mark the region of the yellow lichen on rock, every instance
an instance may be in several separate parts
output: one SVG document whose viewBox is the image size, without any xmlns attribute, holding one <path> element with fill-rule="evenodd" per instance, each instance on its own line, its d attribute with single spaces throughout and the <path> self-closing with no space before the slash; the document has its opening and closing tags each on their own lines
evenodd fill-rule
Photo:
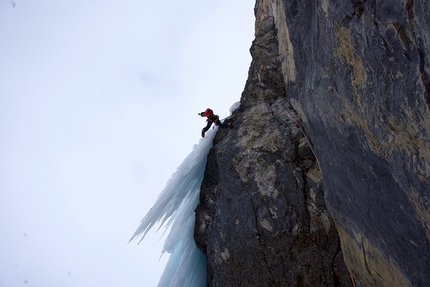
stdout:
<svg viewBox="0 0 430 287">
<path fill-rule="evenodd" d="M 337 227 L 341 242 L 345 262 L 350 270 L 353 270 L 353 276 L 360 281 L 362 286 L 371 287 L 380 287 L 384 286 L 389 287 L 393 286 L 400 287 L 412 287 L 411 283 L 410 283 L 393 261 L 385 257 L 379 249 L 375 246 L 365 237 L 360 234 L 355 234 L 351 235 L 345 231 L 342 227 L 337 224 Z"/>
<path fill-rule="evenodd" d="M 283 2 L 284 1 L 276 0 L 272 2 L 272 11 L 274 19 L 275 26 L 277 30 L 277 34 L 279 45 L 279 55 L 285 84 L 296 81 L 296 77 L 297 73 L 294 58 L 294 50 L 293 45 L 290 38 L 290 33 L 287 25 L 285 13 L 285 8 Z"/>
<path fill-rule="evenodd" d="M 340 46 L 335 50 L 334 54 L 346 63 L 352 70 L 351 77 L 351 81 L 354 88 L 358 88 L 359 87 L 364 88 L 366 84 L 367 80 L 367 73 L 362 61 L 356 50 L 356 49 L 351 41 L 351 31 L 345 28 L 340 26 L 336 26 L 335 31 L 336 38 Z"/>
</svg>

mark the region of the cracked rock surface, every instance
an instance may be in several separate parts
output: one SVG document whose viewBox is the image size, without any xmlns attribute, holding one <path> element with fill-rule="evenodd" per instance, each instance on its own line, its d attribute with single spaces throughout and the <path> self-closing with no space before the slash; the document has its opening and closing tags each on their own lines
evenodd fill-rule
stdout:
<svg viewBox="0 0 430 287">
<path fill-rule="evenodd" d="M 260 1 L 258 7 L 259 12 L 274 17 L 278 31 L 289 31 L 288 37 L 282 38 L 289 50 L 280 49 L 281 61 L 294 70 L 295 78 L 284 72 L 285 89 L 291 103 L 301 120 L 321 165 L 327 206 L 338 229 L 345 261 L 350 271 L 362 286 L 427 286 L 430 281 L 430 212 L 429 204 L 430 192 L 430 121 L 428 93 L 429 89 L 430 53 L 430 2 L 417 0 L 363 1 L 338 1 L 325 0 L 316 2 L 302 1 Z"/>
<path fill-rule="evenodd" d="M 240 107 L 231 117 L 235 127 L 231 130 L 220 129 L 209 154 L 199 205 L 196 211 L 195 239 L 197 244 L 208 256 L 208 286 L 351 286 L 350 272 L 358 285 L 367 287 L 426 286 L 430 283 L 430 115 L 429 111 L 430 67 L 430 2 L 425 0 L 323 0 L 319 1 L 297 0 L 257 0 L 255 8 L 256 24 L 255 39 L 250 50 L 253 58 Z"/>
<path fill-rule="evenodd" d="M 219 130 L 209 155 L 204 180 L 201 187 L 200 204 L 196 211 L 195 239 L 197 244 L 208 256 L 208 286 L 349 286 L 349 274 L 343 261 L 337 231 L 324 203 L 322 178 L 317 162 L 300 126 L 299 119 L 286 99 L 280 67 L 276 55 L 278 48 L 273 18 L 268 17 L 261 23 L 251 50 L 253 60 L 241 105 L 232 118 L 236 128 L 232 130 Z"/>
</svg>

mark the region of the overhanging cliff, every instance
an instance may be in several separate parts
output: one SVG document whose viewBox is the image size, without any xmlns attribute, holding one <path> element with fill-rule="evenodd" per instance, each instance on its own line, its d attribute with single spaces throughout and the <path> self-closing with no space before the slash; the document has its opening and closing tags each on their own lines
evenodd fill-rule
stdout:
<svg viewBox="0 0 430 287">
<path fill-rule="evenodd" d="M 252 61 L 240 108 L 230 117 L 236 128 L 232 130 L 219 130 L 210 153 L 201 189 L 200 204 L 196 211 L 195 241 L 208 257 L 208 286 L 351 286 L 350 272 L 360 286 L 426 286 L 430 280 L 430 213 L 429 205 L 430 153 L 429 75 L 430 25 L 430 3 L 424 0 L 358 1 L 314 1 L 261 0 L 256 3 L 256 37 L 251 47 Z"/>
</svg>

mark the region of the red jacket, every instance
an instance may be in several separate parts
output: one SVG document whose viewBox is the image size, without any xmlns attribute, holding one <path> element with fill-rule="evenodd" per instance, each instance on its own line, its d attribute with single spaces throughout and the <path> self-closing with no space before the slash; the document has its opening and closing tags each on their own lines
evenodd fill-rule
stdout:
<svg viewBox="0 0 430 287">
<path fill-rule="evenodd" d="M 209 108 L 208 107 L 205 111 L 200 113 L 201 116 L 203 117 L 207 117 L 208 121 L 211 122 L 215 123 L 216 122 L 220 119 L 219 118 L 218 116 L 213 114 L 213 110 Z"/>
<path fill-rule="evenodd" d="M 212 110 L 209 108 L 208 108 L 203 112 L 201 114 L 202 118 L 204 116 L 208 117 L 212 115 L 213 115 L 213 110 Z"/>
</svg>

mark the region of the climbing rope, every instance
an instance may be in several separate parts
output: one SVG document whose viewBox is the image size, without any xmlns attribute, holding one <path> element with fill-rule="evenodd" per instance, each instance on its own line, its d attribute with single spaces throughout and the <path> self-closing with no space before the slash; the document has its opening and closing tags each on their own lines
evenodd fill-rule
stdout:
<svg viewBox="0 0 430 287">
<path fill-rule="evenodd" d="M 353 276 L 351 272 L 350 274 L 351 279 L 353 286 L 354 287 L 356 287 L 355 281 Z"/>
</svg>

